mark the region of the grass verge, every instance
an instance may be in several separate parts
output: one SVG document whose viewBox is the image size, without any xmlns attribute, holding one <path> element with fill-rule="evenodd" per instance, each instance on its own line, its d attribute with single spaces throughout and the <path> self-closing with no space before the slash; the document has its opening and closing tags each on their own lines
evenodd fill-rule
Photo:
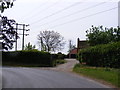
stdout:
<svg viewBox="0 0 120 90">
<path fill-rule="evenodd" d="M 91 78 L 104 81 L 113 85 L 116 87 L 120 87 L 119 77 L 118 77 L 120 73 L 119 69 L 108 68 L 96 67 L 92 67 L 84 65 L 78 64 L 76 64 L 73 69 L 73 71 L 77 73 Z"/>
</svg>

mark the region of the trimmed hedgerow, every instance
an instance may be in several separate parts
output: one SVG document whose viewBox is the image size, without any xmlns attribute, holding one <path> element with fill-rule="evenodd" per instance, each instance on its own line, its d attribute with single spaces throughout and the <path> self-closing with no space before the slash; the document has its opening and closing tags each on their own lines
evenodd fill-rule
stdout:
<svg viewBox="0 0 120 90">
<path fill-rule="evenodd" d="M 54 61 L 54 59 L 51 59 L 51 54 L 47 52 L 43 52 L 35 50 L 28 50 L 24 51 L 20 51 L 8 52 L 3 52 L 2 55 L 2 61 L 4 62 L 2 62 L 4 66 L 4 63 L 9 62 L 17 63 L 30 64 L 39 64 L 41 66 L 53 66 L 53 64 L 52 64 Z"/>
<path fill-rule="evenodd" d="M 107 67 L 116 68 L 120 68 L 120 42 L 114 42 L 114 43 L 99 45 L 92 47 L 80 50 L 78 55 L 80 63 L 81 62 L 86 62 L 87 65 L 99 67 Z"/>
<path fill-rule="evenodd" d="M 57 60 L 61 60 L 61 63 L 63 59 L 64 61 L 65 55 L 61 53 L 57 53 L 59 54 L 51 54 L 51 60 L 54 62 L 50 63 L 53 65 L 51 66 L 56 66 L 58 64 L 57 61 Z"/>
</svg>

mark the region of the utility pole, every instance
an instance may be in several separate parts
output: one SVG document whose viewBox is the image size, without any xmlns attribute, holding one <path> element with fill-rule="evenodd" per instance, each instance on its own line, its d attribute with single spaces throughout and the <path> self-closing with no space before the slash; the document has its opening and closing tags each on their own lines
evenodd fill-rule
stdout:
<svg viewBox="0 0 120 90">
<path fill-rule="evenodd" d="M 16 23 L 16 42 L 15 51 L 17 51 L 17 33 L 18 27 L 18 23 Z"/>
<path fill-rule="evenodd" d="M 29 31 L 31 29 L 24 29 L 28 26 L 30 25 L 20 24 L 16 23 L 16 32 L 18 32 L 18 30 L 22 30 L 23 31 L 22 34 L 19 33 L 18 35 L 22 35 L 23 36 L 22 39 L 22 50 L 24 50 L 24 36 L 26 35 L 26 36 L 30 34 L 26 34 L 25 35 L 25 31 Z M 17 34 L 16 35 L 16 46 L 15 50 L 17 51 Z M 22 28 L 18 28 L 18 26 L 22 26 L 24 28 L 20 29 Z"/>
<path fill-rule="evenodd" d="M 23 24 L 23 35 L 22 46 L 22 50 L 24 50 L 24 36 L 25 28 L 25 24 Z"/>
<path fill-rule="evenodd" d="M 43 46 L 42 37 L 40 37 L 41 41 L 41 51 L 43 51 Z"/>
</svg>

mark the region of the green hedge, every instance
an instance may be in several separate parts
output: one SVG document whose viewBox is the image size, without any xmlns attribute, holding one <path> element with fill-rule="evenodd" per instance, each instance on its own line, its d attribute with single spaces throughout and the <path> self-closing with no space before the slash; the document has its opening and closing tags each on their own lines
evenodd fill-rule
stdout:
<svg viewBox="0 0 120 90">
<path fill-rule="evenodd" d="M 86 62 L 87 65 L 99 67 L 107 67 L 116 68 L 120 68 L 120 42 L 115 42 L 117 43 L 113 43 L 107 44 L 99 45 L 85 49 L 79 51 L 78 57 L 80 62 Z"/>
<path fill-rule="evenodd" d="M 57 64 L 57 60 L 64 60 L 65 56 L 64 54 L 60 53 L 56 54 L 51 54 L 51 59 L 53 60 L 52 65 L 52 66 L 56 66 Z"/>
<path fill-rule="evenodd" d="M 53 66 L 54 59 L 51 58 L 51 54 L 47 52 L 43 52 L 35 50 L 28 50 L 24 51 L 20 51 L 8 52 L 3 52 L 2 55 L 2 62 L 4 66 L 4 63 L 9 62 L 17 63 L 30 64 L 39 64 L 41 66 Z"/>
<path fill-rule="evenodd" d="M 59 66 L 59 64 L 63 64 L 67 62 L 66 60 L 58 59 L 60 60 L 56 60 L 56 62 Z"/>
<path fill-rule="evenodd" d="M 58 54 L 60 53 L 56 54 L 52 54 L 52 57 L 57 60 L 58 59 L 64 59 L 65 57 L 65 55 L 63 54 Z"/>
</svg>

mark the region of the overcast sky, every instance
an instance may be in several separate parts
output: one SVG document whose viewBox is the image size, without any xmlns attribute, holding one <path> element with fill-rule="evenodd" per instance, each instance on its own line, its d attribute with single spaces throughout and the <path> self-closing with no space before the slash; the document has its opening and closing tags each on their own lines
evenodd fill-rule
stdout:
<svg viewBox="0 0 120 90">
<path fill-rule="evenodd" d="M 37 39 L 37 35 L 38 35 L 40 31 L 47 30 L 53 30 L 58 32 L 64 37 L 67 44 L 65 45 L 65 49 L 61 51 L 64 53 L 67 53 L 68 49 L 68 41 L 69 39 L 73 40 L 73 44 L 77 44 L 77 38 L 80 38 L 80 40 L 86 40 L 86 33 L 85 31 L 91 27 L 91 25 L 97 26 L 102 25 L 106 27 L 114 27 L 118 26 L 118 2 L 119 0 L 78 0 L 17 0 L 14 2 L 14 6 L 10 9 L 4 11 L 3 15 L 9 17 L 7 18 L 16 20 L 17 23 L 24 24 L 30 24 L 30 26 L 28 27 L 30 30 L 29 32 L 25 32 L 29 34 L 30 35 L 25 37 L 25 44 L 27 44 L 29 42 L 34 45 L 38 48 Z M 22 44 L 22 36 L 18 41 L 18 49 L 21 50 Z M 23 32 L 18 32 L 21 33 Z"/>
</svg>

